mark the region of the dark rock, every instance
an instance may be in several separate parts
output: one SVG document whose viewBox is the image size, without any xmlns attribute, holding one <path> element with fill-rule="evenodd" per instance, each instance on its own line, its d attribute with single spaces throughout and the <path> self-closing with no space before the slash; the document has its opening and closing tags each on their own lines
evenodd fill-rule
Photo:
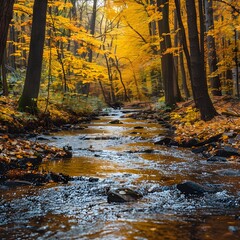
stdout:
<svg viewBox="0 0 240 240">
<path fill-rule="evenodd" d="M 98 182 L 99 180 L 99 178 L 94 177 L 90 177 L 88 181 L 91 182 Z"/>
<path fill-rule="evenodd" d="M 63 157 L 67 158 L 71 158 L 72 156 L 72 147 L 68 145 L 67 145 L 63 147 L 64 152 L 65 150 L 66 155 Z"/>
<path fill-rule="evenodd" d="M 44 137 L 39 136 L 39 137 L 36 138 L 36 140 L 43 141 L 49 141 L 49 139 Z"/>
<path fill-rule="evenodd" d="M 143 197 L 144 196 L 140 193 L 134 190 L 127 188 L 118 188 L 120 189 L 112 190 L 108 190 L 107 193 L 107 199 L 108 203 L 115 202 L 129 202 L 134 201 Z"/>
<path fill-rule="evenodd" d="M 25 173 L 24 175 L 20 177 L 20 179 L 26 181 L 30 182 L 35 185 L 42 185 L 44 183 L 48 182 L 48 179 L 45 177 L 47 176 L 39 173 Z"/>
<path fill-rule="evenodd" d="M 139 126 L 135 126 L 134 129 L 143 129 L 145 127 Z"/>
<path fill-rule="evenodd" d="M 168 137 L 164 137 L 164 138 L 156 142 L 154 142 L 154 144 L 159 145 L 174 146 L 179 146 L 178 142 L 174 140 L 173 139 Z"/>
<path fill-rule="evenodd" d="M 72 128 L 72 125 L 70 124 L 66 124 L 62 126 L 63 127 L 61 128 L 66 130 Z"/>
<path fill-rule="evenodd" d="M 199 139 L 195 138 L 193 138 L 187 141 L 183 141 L 180 145 L 182 147 L 190 148 L 196 146 L 200 143 Z"/>
<path fill-rule="evenodd" d="M 69 175 L 67 175 L 60 173 L 58 174 L 56 173 L 51 172 L 48 174 L 51 180 L 55 182 L 61 182 L 67 184 L 65 183 L 69 183 L 67 182 L 71 180 L 71 179 Z"/>
<path fill-rule="evenodd" d="M 162 126 L 169 129 L 173 129 L 173 126 L 170 124 L 166 122 L 160 124 L 162 125 Z"/>
<path fill-rule="evenodd" d="M 10 163 L 10 168 L 19 168 L 24 169 L 31 168 L 33 169 L 38 166 L 38 165 L 42 163 L 42 159 L 41 155 L 40 155 L 36 157 L 17 159 L 19 160 L 12 160 Z"/>
<path fill-rule="evenodd" d="M 116 119 L 118 120 L 113 120 L 108 123 L 112 124 L 123 124 L 120 120 Z"/>
<path fill-rule="evenodd" d="M 207 159 L 211 157 L 212 156 L 208 151 L 204 151 L 203 153 L 202 151 L 202 156 Z"/>
<path fill-rule="evenodd" d="M 219 134 L 218 134 L 214 136 L 213 136 L 206 140 L 198 143 L 196 146 L 203 146 L 203 145 L 211 143 L 216 142 L 222 137 L 222 133 L 221 133 Z"/>
<path fill-rule="evenodd" d="M 141 152 L 148 153 L 153 153 L 154 151 L 154 149 L 145 149 Z"/>
<path fill-rule="evenodd" d="M 197 147 L 192 149 L 192 152 L 196 154 L 203 153 L 203 152 L 208 150 L 209 148 L 210 147 L 206 145 L 204 146 Z"/>
<path fill-rule="evenodd" d="M 227 159 L 224 157 L 217 156 L 213 156 L 209 158 L 206 160 L 209 162 L 227 162 Z"/>
<path fill-rule="evenodd" d="M 240 154 L 238 150 L 238 149 L 232 147 L 226 146 L 225 145 L 222 149 L 218 149 L 215 151 L 215 155 L 223 157 L 239 156 L 240 156 Z"/>
<path fill-rule="evenodd" d="M 8 180 L 2 183 L 1 184 L 1 185 L 6 187 L 11 188 L 22 186 L 31 186 L 32 184 L 31 182 L 22 180 Z"/>
<path fill-rule="evenodd" d="M 195 195 L 200 196 L 207 192 L 213 193 L 211 192 L 217 192 L 212 189 L 199 184 L 192 181 L 188 181 L 180 184 L 177 184 L 177 189 L 182 193 L 186 195 Z"/>
<path fill-rule="evenodd" d="M 240 175 L 240 170 L 230 169 L 221 169 L 223 170 L 218 170 L 214 172 L 222 176 L 228 176 L 239 177 Z"/>
</svg>

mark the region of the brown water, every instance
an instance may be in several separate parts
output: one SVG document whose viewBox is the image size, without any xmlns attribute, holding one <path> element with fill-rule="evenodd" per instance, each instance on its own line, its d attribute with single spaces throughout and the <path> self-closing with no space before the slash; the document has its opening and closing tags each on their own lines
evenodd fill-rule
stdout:
<svg viewBox="0 0 240 240">
<path fill-rule="evenodd" d="M 25 187 L 17 189 L 0 190 L 0 239 L 133 239 L 139 240 L 152 239 L 176 240 L 240 239 L 240 214 L 239 210 L 240 196 L 239 186 L 240 174 L 240 168 L 239 163 L 209 163 L 203 158 L 192 153 L 188 150 L 154 145 L 154 141 L 161 137 L 170 133 L 159 124 L 150 122 L 123 118 L 123 114 L 119 111 L 111 111 L 108 116 L 94 121 L 88 125 L 83 125 L 86 129 L 71 131 L 64 131 L 51 136 L 47 136 L 49 144 L 64 146 L 68 144 L 72 146 L 74 158 L 61 161 L 52 161 L 41 166 L 42 169 L 72 175 L 75 180 L 65 185 L 49 185 L 42 187 Z M 107 203 L 105 187 L 115 188 L 124 186 L 136 189 L 143 193 L 144 197 L 138 201 L 129 203 Z M 219 191 L 213 194 L 206 194 L 202 197 L 188 198 L 181 194 L 176 188 L 176 184 L 185 180 L 191 180 L 209 186 L 217 187 Z M 109 124 L 109 120 L 119 119 L 123 124 Z M 89 181 L 90 176 L 99 178 L 98 182 Z M 142 126 L 142 129 L 136 129 L 135 126 Z"/>
</svg>

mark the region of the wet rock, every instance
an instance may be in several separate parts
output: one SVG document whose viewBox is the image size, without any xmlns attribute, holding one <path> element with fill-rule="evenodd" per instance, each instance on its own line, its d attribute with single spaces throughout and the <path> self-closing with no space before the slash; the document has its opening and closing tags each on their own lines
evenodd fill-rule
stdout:
<svg viewBox="0 0 240 240">
<path fill-rule="evenodd" d="M 239 156 L 240 156 L 240 154 L 238 150 L 238 149 L 228 146 L 224 146 L 222 149 L 218 149 L 215 151 L 215 155 L 223 157 Z"/>
<path fill-rule="evenodd" d="M 90 177 L 88 181 L 91 182 L 98 182 L 99 180 L 99 178 L 94 177 Z"/>
<path fill-rule="evenodd" d="M 134 129 L 143 129 L 145 127 L 139 126 L 135 126 Z"/>
<path fill-rule="evenodd" d="M 113 120 L 108 123 L 112 124 L 123 124 L 120 120 L 116 119 L 117 120 Z"/>
<path fill-rule="evenodd" d="M 48 180 L 46 176 L 47 176 L 46 174 L 34 173 L 24 173 L 26 174 L 22 174 L 24 175 L 17 177 L 21 180 L 30 182 L 35 185 L 40 186 L 38 185 L 42 185 L 47 182 L 48 182 Z"/>
<path fill-rule="evenodd" d="M 138 132 L 131 132 L 129 133 L 133 135 L 140 134 Z"/>
<path fill-rule="evenodd" d="M 164 137 L 164 138 L 158 141 L 154 142 L 154 144 L 159 145 L 174 146 L 179 146 L 178 142 L 169 137 Z"/>
<path fill-rule="evenodd" d="M 192 152 L 196 154 L 203 153 L 203 152 L 208 150 L 209 148 L 209 146 L 205 145 L 206 146 L 197 147 L 192 149 Z"/>
<path fill-rule="evenodd" d="M 36 140 L 43 141 L 49 141 L 49 139 L 45 137 L 40 136 L 36 138 Z"/>
<path fill-rule="evenodd" d="M 60 173 L 58 173 L 60 174 L 51 172 L 49 173 L 48 173 L 46 178 L 50 181 L 52 180 L 54 182 L 61 182 L 66 184 L 67 183 L 71 180 L 70 176 L 68 175 L 67 175 Z"/>
<path fill-rule="evenodd" d="M 143 197 L 144 196 L 140 193 L 134 190 L 127 188 L 118 188 L 120 189 L 111 190 L 107 189 L 107 199 L 108 203 L 117 202 L 128 202 L 135 201 Z"/>
<path fill-rule="evenodd" d="M 206 160 L 209 162 L 227 162 L 227 159 L 224 157 L 217 156 L 213 156 L 209 158 Z"/>
<path fill-rule="evenodd" d="M 153 153 L 154 151 L 154 149 L 145 149 L 141 152 L 146 153 Z"/>
<path fill-rule="evenodd" d="M 202 146 L 206 144 L 210 144 L 211 143 L 216 142 L 222 137 L 222 133 L 215 135 L 211 137 L 204 141 L 198 143 L 196 146 Z"/>
<path fill-rule="evenodd" d="M 177 185 L 177 189 L 182 193 L 186 195 L 195 195 L 200 196 L 207 192 L 214 193 L 212 192 L 216 192 L 215 190 L 204 186 L 199 184 L 192 181 L 186 181 L 186 182 L 178 184 Z"/>
<path fill-rule="evenodd" d="M 222 176 L 228 176 L 239 177 L 240 175 L 240 170 L 230 169 L 221 169 L 223 170 L 218 170 L 214 172 Z"/>
<path fill-rule="evenodd" d="M 63 131 L 64 130 L 68 130 L 72 128 L 72 125 L 70 124 L 66 124 L 62 126 Z"/>
<path fill-rule="evenodd" d="M 40 155 L 36 157 L 24 158 L 16 160 L 12 160 L 10 163 L 9 167 L 12 169 L 16 168 L 25 169 L 29 168 L 33 169 L 38 166 L 42 163 L 42 159 L 41 155 Z"/>
<path fill-rule="evenodd" d="M 0 186 L 9 188 L 13 188 L 21 186 L 29 186 L 33 185 L 31 182 L 22 180 L 8 180 L 0 184 Z"/>
<path fill-rule="evenodd" d="M 72 156 L 72 147 L 68 145 L 67 145 L 63 147 L 64 152 L 65 150 L 66 155 L 63 157 L 67 158 L 71 158 Z"/>
<path fill-rule="evenodd" d="M 180 145 L 182 147 L 190 148 L 198 145 L 200 142 L 198 138 L 191 138 L 191 139 L 187 141 L 183 141 Z"/>
</svg>

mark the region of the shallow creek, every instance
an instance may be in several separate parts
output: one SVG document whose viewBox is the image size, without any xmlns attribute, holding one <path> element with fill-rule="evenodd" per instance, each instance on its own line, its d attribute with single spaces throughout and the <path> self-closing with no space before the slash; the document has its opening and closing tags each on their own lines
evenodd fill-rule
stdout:
<svg viewBox="0 0 240 240">
<path fill-rule="evenodd" d="M 42 170 L 65 173 L 73 176 L 75 180 L 65 184 L 51 184 L 41 187 L 23 187 L 15 189 L 0 190 L 0 239 L 134 239 L 138 240 L 153 239 L 175 240 L 240 239 L 240 189 L 240 163 L 210 163 L 200 156 L 193 154 L 191 150 L 154 145 L 155 141 L 169 133 L 167 129 L 156 123 L 145 120 L 136 120 L 126 117 L 124 113 L 118 110 L 110 110 L 108 116 L 103 116 L 89 124 L 83 124 L 79 130 L 63 131 L 45 137 L 47 143 L 61 147 L 68 145 L 73 148 L 73 159 L 47 162 L 41 166 Z M 138 190 L 145 196 L 136 202 L 122 203 L 107 203 L 107 197 L 104 190 L 108 187 L 114 188 L 123 187 L 128 187 Z M 200 197 L 186 197 L 176 189 L 176 184 L 186 180 L 190 180 L 201 184 L 220 189 L 215 193 L 208 193 Z M 109 124 L 114 120 L 120 120 L 123 124 Z"/>
</svg>

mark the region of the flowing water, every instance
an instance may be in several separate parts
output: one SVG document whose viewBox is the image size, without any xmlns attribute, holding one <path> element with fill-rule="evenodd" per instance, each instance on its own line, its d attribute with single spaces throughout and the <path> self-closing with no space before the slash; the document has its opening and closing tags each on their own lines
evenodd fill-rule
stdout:
<svg viewBox="0 0 240 240">
<path fill-rule="evenodd" d="M 50 136 L 46 136 L 48 144 L 55 145 L 62 147 L 68 145 L 73 148 L 73 159 L 51 161 L 42 165 L 40 169 L 56 172 L 60 172 L 71 175 L 75 179 L 67 184 L 51 184 L 41 187 L 23 187 L 14 189 L 0 190 L 0 239 L 130 239 L 142 240 L 149 239 L 180 240 L 235 239 L 240 239 L 240 192 L 239 188 L 240 172 L 240 163 L 209 163 L 203 158 L 194 154 L 190 150 L 154 145 L 155 141 L 171 133 L 159 124 L 145 120 L 136 120 L 126 117 L 124 113 L 118 110 L 111 110 L 108 116 L 102 116 L 99 120 L 95 120 L 90 124 L 82 124 L 79 130 L 63 131 Z M 121 203 L 108 203 L 105 191 L 107 187 L 115 188 L 122 187 L 128 187 L 138 190 L 143 194 L 143 198 L 135 202 Z M 177 190 L 176 184 L 186 180 L 190 180 L 219 189 L 216 193 L 208 193 L 200 197 L 186 197 Z M 113 120 L 119 120 L 123 123 L 115 124 L 109 124 Z"/>
</svg>

